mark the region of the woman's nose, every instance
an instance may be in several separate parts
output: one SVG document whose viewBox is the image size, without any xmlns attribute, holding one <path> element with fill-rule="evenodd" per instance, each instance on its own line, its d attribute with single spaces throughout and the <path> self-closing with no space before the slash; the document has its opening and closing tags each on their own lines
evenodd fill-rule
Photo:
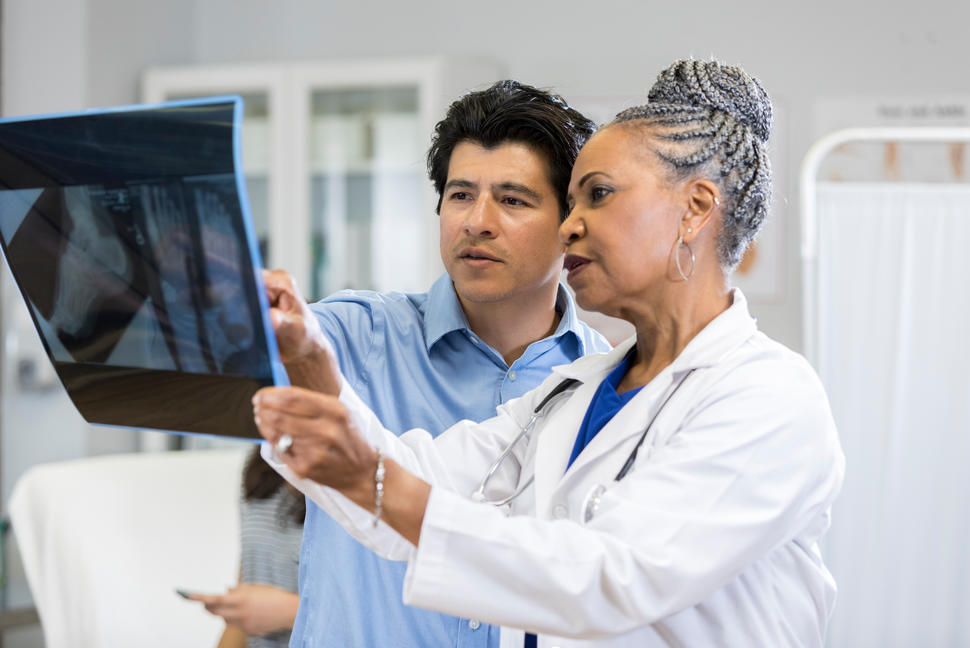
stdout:
<svg viewBox="0 0 970 648">
<path fill-rule="evenodd" d="M 586 235 L 585 222 L 579 216 L 576 209 L 573 209 L 561 224 L 558 231 L 560 239 L 564 245 L 568 245 L 573 242 L 581 238 Z"/>
</svg>

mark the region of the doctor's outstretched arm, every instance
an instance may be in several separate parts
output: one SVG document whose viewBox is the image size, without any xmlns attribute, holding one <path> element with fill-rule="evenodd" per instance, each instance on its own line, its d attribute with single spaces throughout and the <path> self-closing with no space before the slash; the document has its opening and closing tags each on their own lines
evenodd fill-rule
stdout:
<svg viewBox="0 0 970 648">
<path fill-rule="evenodd" d="M 497 416 L 484 422 L 460 421 L 436 438 L 418 428 L 399 435 L 385 429 L 374 413 L 369 410 L 346 381 L 342 381 L 339 398 L 295 387 L 268 387 L 259 391 L 253 401 L 258 428 L 269 443 L 263 445 L 263 458 L 289 481 L 344 526 L 355 538 L 387 559 L 408 560 L 418 541 L 431 486 L 466 497 L 471 494 L 496 456 L 500 455 L 528 419 L 537 399 L 550 388 L 546 384 L 497 408 Z M 525 462 L 526 443 L 516 445 L 513 459 L 490 480 L 490 492 L 510 494 L 519 485 L 519 467 Z M 375 525 L 377 447 L 383 449 L 385 473 L 380 525 Z M 272 448 L 285 433 L 293 439 L 289 450 L 281 455 Z"/>
</svg>

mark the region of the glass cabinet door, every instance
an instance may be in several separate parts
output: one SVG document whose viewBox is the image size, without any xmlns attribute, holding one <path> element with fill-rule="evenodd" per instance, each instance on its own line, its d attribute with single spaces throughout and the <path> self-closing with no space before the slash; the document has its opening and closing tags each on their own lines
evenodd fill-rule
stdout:
<svg viewBox="0 0 970 648">
<path fill-rule="evenodd" d="M 494 64 L 438 58 L 397 58 L 384 60 L 255 63 L 234 65 L 163 67 L 146 70 L 143 79 L 143 96 L 146 101 L 237 93 L 244 98 L 243 157 L 254 222 L 265 267 L 285 269 L 293 275 L 304 296 L 313 301 L 344 288 L 413 291 L 424 290 L 443 269 L 438 253 L 434 192 L 426 176 L 425 156 L 433 127 L 455 96 L 498 77 Z"/>
<path fill-rule="evenodd" d="M 425 233 L 422 194 L 425 178 L 424 151 L 427 134 L 420 132 L 419 91 L 416 85 L 310 89 L 309 152 L 310 191 L 309 210 L 310 277 L 309 298 L 316 299 L 343 288 L 382 290 L 418 290 L 424 286 L 425 255 L 436 252 L 428 247 Z"/>
</svg>

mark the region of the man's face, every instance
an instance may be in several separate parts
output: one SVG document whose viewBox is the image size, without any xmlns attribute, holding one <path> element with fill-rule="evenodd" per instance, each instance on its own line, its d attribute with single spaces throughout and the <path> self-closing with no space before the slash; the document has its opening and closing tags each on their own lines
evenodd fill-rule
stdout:
<svg viewBox="0 0 970 648">
<path fill-rule="evenodd" d="M 537 298 L 554 293 L 562 270 L 563 246 L 558 237 L 560 209 L 545 159 L 524 143 L 508 142 L 489 150 L 473 142 L 460 142 L 451 154 L 440 210 L 440 243 L 441 257 L 464 307 L 471 303 L 534 303 Z"/>
</svg>

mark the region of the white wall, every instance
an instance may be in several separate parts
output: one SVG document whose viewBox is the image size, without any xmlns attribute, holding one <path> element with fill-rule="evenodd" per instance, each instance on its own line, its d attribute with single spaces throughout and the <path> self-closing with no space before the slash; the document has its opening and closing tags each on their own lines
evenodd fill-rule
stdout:
<svg viewBox="0 0 970 648">
<path fill-rule="evenodd" d="M 875 5 L 857 0 L 792 3 L 767 0 L 737 0 L 725 3 L 685 3 L 618 0 L 555 2 L 493 0 L 475 5 L 442 0 L 411 2 L 336 2 L 305 0 L 270 3 L 263 0 L 205 0 L 198 5 L 196 28 L 197 58 L 200 62 L 422 54 L 486 56 L 503 64 L 511 77 L 541 86 L 552 86 L 568 98 L 644 96 L 659 71 L 678 57 L 717 58 L 742 65 L 762 81 L 783 112 L 788 132 L 776 133 L 788 155 L 775 165 L 785 176 L 778 182 L 791 209 L 774 213 L 784 246 L 780 300 L 753 305 L 762 329 L 795 349 L 801 347 L 801 301 L 797 215 L 797 165 L 813 139 L 813 102 L 817 97 L 850 94 L 970 92 L 970 76 L 965 74 L 966 44 L 965 26 L 970 20 L 970 3 L 947 0 Z"/>
</svg>

